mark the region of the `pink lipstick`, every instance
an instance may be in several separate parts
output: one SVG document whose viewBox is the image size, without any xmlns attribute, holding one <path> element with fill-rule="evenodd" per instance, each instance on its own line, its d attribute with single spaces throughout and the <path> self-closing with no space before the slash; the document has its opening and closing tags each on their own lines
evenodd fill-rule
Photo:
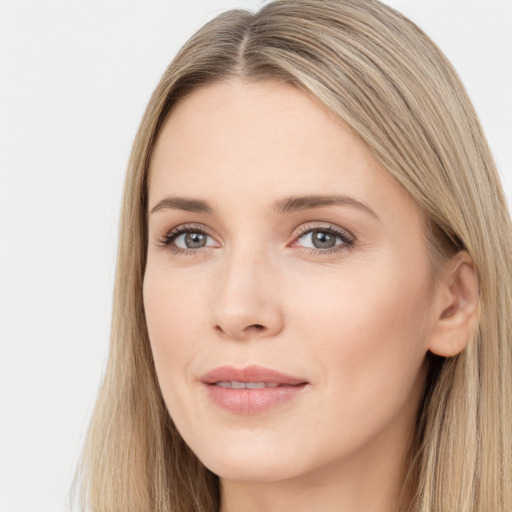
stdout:
<svg viewBox="0 0 512 512">
<path fill-rule="evenodd" d="M 207 373 L 200 380 L 205 386 L 209 397 L 216 405 L 233 413 L 243 415 L 252 415 L 257 414 L 294 398 L 302 392 L 308 383 L 306 380 L 288 375 L 271 369 L 253 365 L 242 369 L 226 366 L 220 367 Z"/>
</svg>

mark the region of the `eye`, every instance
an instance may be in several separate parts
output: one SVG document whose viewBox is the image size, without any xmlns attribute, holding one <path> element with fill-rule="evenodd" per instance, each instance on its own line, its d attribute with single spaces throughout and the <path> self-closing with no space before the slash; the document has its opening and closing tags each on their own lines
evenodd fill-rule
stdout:
<svg viewBox="0 0 512 512">
<path fill-rule="evenodd" d="M 328 227 L 306 225 L 301 228 L 297 237 L 297 241 L 292 245 L 303 247 L 317 253 L 330 253 L 340 251 L 354 246 L 355 240 L 353 236 L 346 231 L 332 225 Z"/>
<path fill-rule="evenodd" d="M 337 252 L 352 247 L 355 242 L 354 237 L 346 231 L 333 225 L 327 227 L 309 224 L 301 227 L 297 236 L 296 241 L 291 245 L 294 247 L 301 247 L 313 253 L 318 253 L 323 254 Z M 161 246 L 169 248 L 174 254 L 186 254 L 191 255 L 198 254 L 201 249 L 209 247 L 218 247 L 217 243 L 212 236 L 208 234 L 204 228 L 193 225 L 183 225 L 172 229 L 161 241 Z"/>
<path fill-rule="evenodd" d="M 173 229 L 162 239 L 161 244 L 162 246 L 167 247 L 173 252 L 177 254 L 187 253 L 188 254 L 192 254 L 205 247 L 213 247 L 217 246 L 215 241 L 204 229 L 191 225 L 183 225 Z"/>
</svg>

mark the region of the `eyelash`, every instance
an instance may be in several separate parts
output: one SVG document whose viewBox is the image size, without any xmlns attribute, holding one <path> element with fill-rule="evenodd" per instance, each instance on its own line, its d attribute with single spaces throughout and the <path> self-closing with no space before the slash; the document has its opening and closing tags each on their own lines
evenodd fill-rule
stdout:
<svg viewBox="0 0 512 512">
<path fill-rule="evenodd" d="M 320 231 L 334 236 L 340 239 L 342 243 L 338 244 L 331 248 L 323 249 L 317 249 L 309 247 L 303 247 L 307 254 L 316 255 L 320 254 L 324 255 L 336 253 L 353 248 L 355 244 L 355 238 L 348 232 L 332 225 L 326 226 L 322 226 L 307 224 L 300 228 L 296 236 L 296 240 L 298 240 L 308 233 L 315 231 Z M 203 228 L 190 224 L 184 224 L 173 229 L 164 236 L 160 242 L 161 247 L 168 248 L 174 255 L 197 255 L 199 249 L 184 249 L 174 246 L 173 243 L 179 236 L 185 233 L 199 233 L 208 236 L 212 236 Z"/>
</svg>

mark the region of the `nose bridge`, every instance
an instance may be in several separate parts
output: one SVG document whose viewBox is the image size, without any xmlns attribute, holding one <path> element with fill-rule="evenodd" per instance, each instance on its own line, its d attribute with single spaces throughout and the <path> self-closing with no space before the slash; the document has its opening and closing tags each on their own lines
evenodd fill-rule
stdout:
<svg viewBox="0 0 512 512">
<path fill-rule="evenodd" d="M 214 328 L 231 337 L 238 339 L 254 336 L 266 337 L 274 335 L 282 328 L 282 312 L 279 305 L 280 300 L 277 291 L 278 271 L 268 250 L 263 244 L 255 244 L 253 240 L 246 243 L 234 244 L 226 249 L 222 263 L 222 267 L 213 304 Z"/>
</svg>

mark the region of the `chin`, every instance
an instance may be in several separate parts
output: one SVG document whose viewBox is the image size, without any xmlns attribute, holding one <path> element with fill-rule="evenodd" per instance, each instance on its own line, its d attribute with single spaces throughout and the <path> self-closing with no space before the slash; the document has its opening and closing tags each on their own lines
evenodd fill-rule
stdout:
<svg viewBox="0 0 512 512">
<path fill-rule="evenodd" d="M 209 469 L 223 480 L 229 481 L 251 483 L 272 483 L 292 478 L 298 474 L 291 474 L 290 465 L 282 462 L 274 464 L 262 464 L 260 459 L 260 462 L 234 461 L 225 460 L 223 461 L 216 461 L 212 464 L 205 466 Z"/>
<path fill-rule="evenodd" d="M 292 459 L 280 450 L 253 445 L 243 447 L 230 444 L 230 446 L 223 446 L 217 451 L 213 452 L 209 450 L 205 453 L 195 452 L 202 463 L 211 471 L 222 479 L 231 481 L 261 483 L 269 483 L 292 478 L 302 472 L 299 458 L 300 450 L 294 450 L 295 455 Z"/>
</svg>

